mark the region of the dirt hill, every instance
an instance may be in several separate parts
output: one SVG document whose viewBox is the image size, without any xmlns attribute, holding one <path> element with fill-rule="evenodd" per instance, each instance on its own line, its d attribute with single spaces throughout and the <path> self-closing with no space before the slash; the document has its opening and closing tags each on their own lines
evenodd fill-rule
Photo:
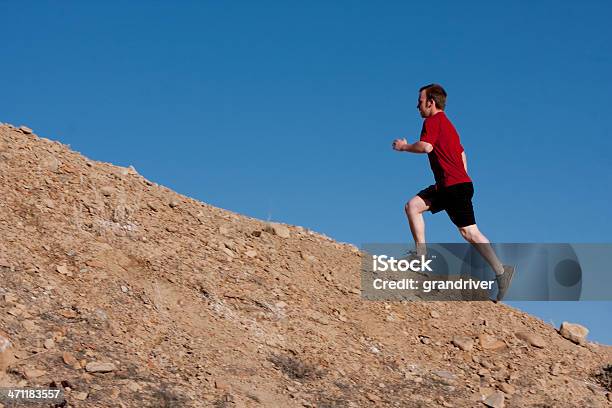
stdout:
<svg viewBox="0 0 612 408">
<path fill-rule="evenodd" d="M 561 336 L 554 327 L 505 305 L 486 302 L 373 302 L 360 299 L 360 254 L 357 248 L 298 226 L 271 224 L 214 207 L 179 194 L 145 179 L 136 170 L 90 160 L 60 143 L 36 136 L 29 128 L 0 125 L 0 382 L 6 386 L 63 388 L 67 402 L 58 406 L 85 407 L 486 407 L 526 407 L 595 407 L 611 405 L 605 386 L 603 367 L 612 362 L 612 348 L 588 342 L 578 345 Z"/>
</svg>

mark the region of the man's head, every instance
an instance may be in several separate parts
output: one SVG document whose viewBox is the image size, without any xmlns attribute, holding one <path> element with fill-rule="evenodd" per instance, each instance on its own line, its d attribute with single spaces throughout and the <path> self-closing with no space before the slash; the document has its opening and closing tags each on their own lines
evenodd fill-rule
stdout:
<svg viewBox="0 0 612 408">
<path fill-rule="evenodd" d="M 446 91 L 438 84 L 430 84 L 419 88 L 419 99 L 417 103 L 417 108 L 423 118 L 432 116 L 439 111 L 443 111 L 446 103 Z"/>
</svg>

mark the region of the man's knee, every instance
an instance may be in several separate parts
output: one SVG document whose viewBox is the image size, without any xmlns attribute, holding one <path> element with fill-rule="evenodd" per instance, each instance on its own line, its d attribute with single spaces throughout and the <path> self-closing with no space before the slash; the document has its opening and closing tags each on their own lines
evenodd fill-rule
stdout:
<svg viewBox="0 0 612 408">
<path fill-rule="evenodd" d="M 405 204 L 405 208 L 404 208 L 407 215 L 412 215 L 419 214 L 425 211 L 426 207 L 424 204 L 423 199 L 417 196 L 415 196 Z"/>
<path fill-rule="evenodd" d="M 461 235 L 466 241 L 470 242 L 474 242 L 477 238 L 479 234 L 478 227 L 474 224 L 472 225 L 458 228 Z"/>
</svg>

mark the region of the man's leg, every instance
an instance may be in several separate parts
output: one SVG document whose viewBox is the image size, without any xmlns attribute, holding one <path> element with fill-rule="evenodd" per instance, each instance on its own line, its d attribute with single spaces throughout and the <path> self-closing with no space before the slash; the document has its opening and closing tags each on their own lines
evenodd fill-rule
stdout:
<svg viewBox="0 0 612 408">
<path fill-rule="evenodd" d="M 426 255 L 425 226 L 423 214 L 424 212 L 429 210 L 431 203 L 429 200 L 424 199 L 417 195 L 405 204 L 405 211 L 408 219 L 411 232 L 416 246 L 417 256 Z"/>
<path fill-rule="evenodd" d="M 503 265 L 498 258 L 490 244 L 490 242 L 485 235 L 480 232 L 476 224 L 475 224 L 463 227 L 459 227 L 459 231 L 464 239 L 474 245 L 478 251 L 492 268 L 498 277 L 504 273 L 504 269 Z"/>
</svg>

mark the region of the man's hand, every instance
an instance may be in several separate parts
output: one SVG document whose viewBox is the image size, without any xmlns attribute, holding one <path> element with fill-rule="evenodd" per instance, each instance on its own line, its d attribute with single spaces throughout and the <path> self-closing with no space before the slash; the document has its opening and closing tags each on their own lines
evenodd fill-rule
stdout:
<svg viewBox="0 0 612 408">
<path fill-rule="evenodd" d="M 429 153 L 433 150 L 433 146 L 429 143 L 421 141 L 417 141 L 416 143 L 412 144 L 407 143 L 406 139 L 395 139 L 392 145 L 393 149 L 397 151 L 404 151 L 414 153 Z"/>
<path fill-rule="evenodd" d="M 393 149 L 397 151 L 405 151 L 406 149 L 409 145 L 406 140 L 405 138 L 403 139 L 395 139 L 392 144 Z"/>
</svg>

